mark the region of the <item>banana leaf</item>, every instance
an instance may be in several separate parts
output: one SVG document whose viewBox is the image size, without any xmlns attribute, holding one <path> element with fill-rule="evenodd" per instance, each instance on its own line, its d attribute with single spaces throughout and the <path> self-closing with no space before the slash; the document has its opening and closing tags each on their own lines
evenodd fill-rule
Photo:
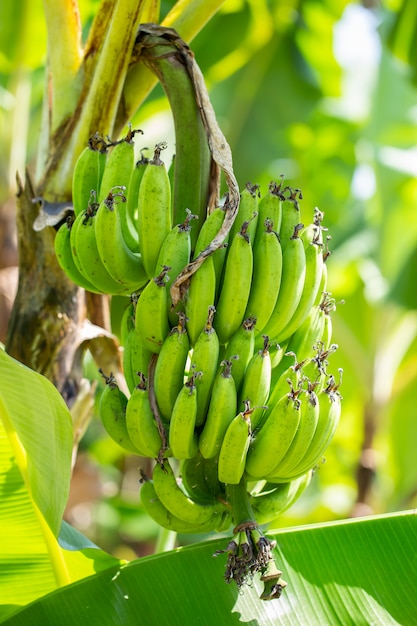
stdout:
<svg viewBox="0 0 417 626">
<path fill-rule="evenodd" d="M 10 626 L 33 624 L 52 625 L 124 625 L 136 624 L 181 626 L 185 624 L 224 625 L 244 624 L 259 625 L 317 626 L 364 625 L 373 624 L 415 626 L 417 613 L 417 518 L 414 510 L 400 513 L 288 529 L 267 533 L 277 539 L 276 562 L 288 584 L 280 599 L 265 602 L 259 599 L 262 584 L 256 579 L 242 591 L 224 581 L 225 554 L 213 557 L 215 551 L 225 548 L 229 538 L 223 537 L 136 560 L 124 565 L 118 565 L 44 596 L 3 622 Z"/>
</svg>

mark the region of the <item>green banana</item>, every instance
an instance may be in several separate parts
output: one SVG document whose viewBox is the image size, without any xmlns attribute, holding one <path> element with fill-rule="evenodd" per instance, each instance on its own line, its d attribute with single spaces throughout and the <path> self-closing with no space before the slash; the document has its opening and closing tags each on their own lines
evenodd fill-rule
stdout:
<svg viewBox="0 0 417 626">
<path fill-rule="evenodd" d="M 74 210 L 76 216 L 87 209 L 92 190 L 98 195 L 107 157 L 107 144 L 97 132 L 89 138 L 88 144 L 81 153 L 75 163 L 72 180 L 72 199 Z"/>
<path fill-rule="evenodd" d="M 256 316 L 257 320 L 257 332 L 262 332 L 269 320 L 275 307 L 278 296 L 281 281 L 282 269 L 282 251 L 278 235 L 273 229 L 273 223 L 271 219 L 267 218 L 264 223 L 265 228 L 258 232 L 256 236 L 253 248 L 253 274 L 248 303 L 246 308 L 245 317 Z"/>
<path fill-rule="evenodd" d="M 293 470 L 292 475 L 296 476 L 316 466 L 322 458 L 324 453 L 331 441 L 339 424 L 341 411 L 341 396 L 338 391 L 338 387 L 333 376 L 330 376 L 328 384 L 326 388 L 318 394 L 319 410 L 319 418 L 313 438 L 306 453 Z"/>
<path fill-rule="evenodd" d="M 270 524 L 280 515 L 288 509 L 297 501 L 309 484 L 311 479 L 311 472 L 307 472 L 298 478 L 290 481 L 277 484 L 266 483 L 263 490 L 250 498 L 250 504 L 258 524 Z"/>
<path fill-rule="evenodd" d="M 244 411 L 240 412 L 230 423 L 224 435 L 222 444 L 220 449 L 218 465 L 218 475 L 221 482 L 234 485 L 240 482 L 244 473 L 247 456 L 251 440 L 252 433 L 250 415 L 252 411 L 247 402 Z"/>
<path fill-rule="evenodd" d="M 246 471 L 251 477 L 259 479 L 264 478 L 270 473 L 286 454 L 298 429 L 300 420 L 300 402 L 298 398 L 299 390 L 293 390 L 281 398 L 275 405 L 264 421 L 251 442 L 247 456 L 246 465 Z"/>
<path fill-rule="evenodd" d="M 237 409 L 237 395 L 235 383 L 231 373 L 232 365 L 232 361 L 222 361 L 221 365 L 224 369 L 218 373 L 214 381 L 206 418 L 203 429 L 200 435 L 198 444 L 200 452 L 205 459 L 210 459 L 218 455 L 224 439 L 225 434 L 229 426 L 236 415 Z"/>
<path fill-rule="evenodd" d="M 128 401 L 126 409 L 126 425 L 129 436 L 141 456 L 149 458 L 158 458 L 163 444 L 151 407 L 147 385 L 147 380 L 145 376 L 142 372 L 138 372 L 139 382 L 134 388 Z"/>
<path fill-rule="evenodd" d="M 169 332 L 169 325 L 167 311 L 168 294 L 166 285 L 168 278 L 167 274 L 170 268 L 165 266 L 161 273 L 147 284 L 143 290 L 137 302 L 135 316 L 135 327 L 143 346 L 154 353 L 160 353 L 163 343 Z"/>
<path fill-rule="evenodd" d="M 298 236 L 301 224 L 295 227 L 294 232 L 287 246 L 283 251 L 282 266 L 282 274 L 279 293 L 271 316 L 264 329 L 264 333 L 274 340 L 291 320 L 296 310 L 302 296 L 306 270 L 306 259 L 305 252 L 302 240 Z"/>
<path fill-rule="evenodd" d="M 279 184 L 272 180 L 268 188 L 268 192 L 262 195 L 259 201 L 258 208 L 258 219 L 255 240 L 264 229 L 265 220 L 269 220 L 272 221 L 274 229 L 278 234 L 280 232 L 282 217 L 282 202 L 284 198 L 282 191 L 282 179 Z"/>
<path fill-rule="evenodd" d="M 193 372 L 189 378 L 183 385 L 178 394 L 173 407 L 170 421 L 169 436 L 169 446 L 174 457 L 178 459 L 184 459 L 193 457 L 197 453 L 198 447 L 198 439 L 195 431 L 197 410 L 197 394 L 195 382 L 196 377 L 201 374 L 198 372 Z"/>
<path fill-rule="evenodd" d="M 70 238 L 73 257 L 77 267 L 87 280 L 92 283 L 96 291 L 100 293 L 112 295 L 123 294 L 131 294 L 132 290 L 128 287 L 117 282 L 108 272 L 101 260 L 98 249 L 94 225 L 95 215 L 97 208 L 97 204 L 92 202 L 87 211 L 78 215 L 72 225 Z"/>
<path fill-rule="evenodd" d="M 258 217 L 259 185 L 248 182 L 240 194 L 240 202 L 238 212 L 231 228 L 229 236 L 229 241 L 232 242 L 236 234 L 241 231 L 244 224 L 248 221 L 247 231 L 246 231 L 252 245 L 253 244 L 257 227 Z"/>
<path fill-rule="evenodd" d="M 94 287 L 90 281 L 88 281 L 80 271 L 74 261 L 71 246 L 70 236 L 74 217 L 70 216 L 59 228 L 56 233 L 54 243 L 55 254 L 60 266 L 66 275 L 77 285 L 93 293 L 102 293 Z"/>
<path fill-rule="evenodd" d="M 99 409 L 99 415 L 104 427 L 108 434 L 121 448 L 130 453 L 139 454 L 139 452 L 130 439 L 126 424 L 126 409 L 128 401 L 126 396 L 119 388 L 113 375 L 106 376 L 101 369 L 99 371 L 104 378 L 106 384 L 100 396 Z"/>
<path fill-rule="evenodd" d="M 126 198 L 124 194 L 124 188 L 114 187 L 101 203 L 94 217 L 94 228 L 98 252 L 102 262 L 113 279 L 133 292 L 138 291 L 149 281 L 144 268 L 140 254 L 133 252 L 128 246 L 125 240 L 122 229 L 122 214 L 126 211 L 125 207 L 121 211 L 120 207 L 125 204 Z"/>
<path fill-rule="evenodd" d="M 281 226 L 279 232 L 282 249 L 284 251 L 294 234 L 294 230 L 301 221 L 301 214 L 298 200 L 303 198 L 300 190 L 286 187 L 283 191 Z M 289 191 L 289 197 L 285 198 L 284 192 Z"/>
<path fill-rule="evenodd" d="M 194 345 L 205 326 L 208 308 L 214 305 L 216 289 L 216 276 L 214 264 L 213 254 L 205 259 L 196 272 L 192 275 L 188 289 L 186 293 L 185 308 L 187 319 L 187 328 L 190 338 L 191 345 Z"/>
<path fill-rule="evenodd" d="M 209 504 L 197 502 L 188 497 L 178 483 L 172 468 L 168 460 L 165 460 L 162 465 L 158 463 L 154 467 L 152 477 L 155 491 L 159 499 L 165 507 L 169 510 L 171 514 L 186 522 L 196 525 L 213 524 L 212 528 L 215 529 L 220 522 L 224 508 L 222 504 Z"/>
<path fill-rule="evenodd" d="M 127 385 L 131 393 L 138 383 L 138 372 L 142 372 L 148 377 L 148 370 L 152 355 L 152 352 L 143 345 L 137 332 L 134 326 L 132 327 L 126 335 L 126 336 L 122 342 L 123 346 L 123 370 Z"/>
<path fill-rule="evenodd" d="M 209 459 L 205 459 L 198 450 L 194 457 L 183 460 L 181 464 L 181 474 L 182 484 L 188 494 L 194 501 L 202 503 L 215 503 L 218 498 L 225 500 L 225 495 L 224 486 L 218 481 L 217 466 L 217 458 Z"/>
<path fill-rule="evenodd" d="M 158 257 L 156 268 L 160 268 L 167 265 L 171 268 L 169 278 L 167 285 L 168 293 L 173 282 L 189 262 L 191 253 L 191 239 L 190 235 L 191 227 L 191 220 L 197 218 L 188 211 L 186 217 L 183 223 L 175 226 L 167 234 L 162 244 Z M 168 314 L 171 324 L 175 325 L 179 309 L 177 305 L 176 311 L 172 310 L 172 300 L 170 294 L 168 296 Z"/>
<path fill-rule="evenodd" d="M 225 215 L 225 211 L 224 207 L 216 207 L 206 218 L 201 227 L 196 243 L 193 258 L 194 259 L 211 243 L 219 231 L 223 223 Z M 216 298 L 217 298 L 220 287 L 224 264 L 227 252 L 227 246 L 229 239 L 229 232 L 220 247 L 211 254 L 213 261 L 216 279 Z"/>
<path fill-rule="evenodd" d="M 249 361 L 239 396 L 238 407 L 241 407 L 244 402 L 249 401 L 253 409 L 250 417 L 251 421 L 252 431 L 256 428 L 264 412 L 266 403 L 270 394 L 271 376 L 272 374 L 271 361 L 269 350 L 269 342 L 268 337 L 264 336 L 264 345 L 262 350 L 258 350 Z"/>
<path fill-rule="evenodd" d="M 305 279 L 302 294 L 296 309 L 293 314 L 290 321 L 287 325 L 279 334 L 275 336 L 275 340 L 279 342 L 285 340 L 293 335 L 301 325 L 307 317 L 317 298 L 322 280 L 324 260 L 323 262 L 322 244 L 320 234 L 320 226 L 313 224 L 302 231 L 300 237 L 304 243 L 305 254 L 306 258 L 306 266 Z"/>
<path fill-rule="evenodd" d="M 253 253 L 251 243 L 247 232 L 249 221 L 243 223 L 241 230 L 231 240 L 230 247 L 227 254 L 222 286 L 216 308 L 216 314 L 214 325 L 221 344 L 227 343 L 240 326 L 243 320 L 249 296 L 252 278 L 253 264 Z"/>
<path fill-rule="evenodd" d="M 208 314 L 205 326 L 198 337 L 194 345 L 190 361 L 193 369 L 203 374 L 197 378 L 195 382 L 197 390 L 197 404 L 196 427 L 200 426 L 204 423 L 218 367 L 220 347 L 216 331 L 213 326 L 213 319 L 215 312 L 215 307 L 211 305 L 208 309 Z"/>
<path fill-rule="evenodd" d="M 142 153 L 141 157 L 136 163 L 131 173 L 128 188 L 126 210 L 125 214 L 126 218 L 125 230 L 124 234 L 126 243 L 133 252 L 140 252 L 139 236 L 137 231 L 138 207 L 139 189 L 143 175 L 149 161 Z"/>
<path fill-rule="evenodd" d="M 139 190 L 138 203 L 138 218 L 137 227 L 141 253 L 144 266 L 149 278 L 153 277 L 161 270 L 157 266 L 158 258 L 161 248 L 166 237 L 172 228 L 171 207 L 171 191 L 169 177 L 164 163 L 160 158 L 161 150 L 165 148 L 167 144 L 161 143 L 155 147 L 153 159 L 149 161 L 142 178 Z"/>
<path fill-rule="evenodd" d="M 207 533 L 216 529 L 217 518 L 210 519 L 204 523 L 196 524 L 181 519 L 169 511 L 167 507 L 161 502 L 155 489 L 153 481 L 147 480 L 141 484 L 140 493 L 140 498 L 142 506 L 146 512 L 159 526 L 180 534 L 190 534 Z"/>
<path fill-rule="evenodd" d="M 185 367 L 190 347 L 188 335 L 185 326 L 185 317 L 183 313 L 178 319 L 178 325 L 174 327 L 164 341 L 157 359 L 154 376 L 154 387 L 155 395 L 159 410 L 164 420 L 170 421 L 175 402 L 180 391 L 184 383 Z"/>
<path fill-rule="evenodd" d="M 129 299 L 127 304 L 125 304 L 122 314 L 120 322 L 119 336 L 121 345 L 124 346 L 128 336 L 130 332 L 134 327 L 134 323 L 135 309 L 137 298 L 136 294 L 132 294 L 132 295 Z M 112 303 L 116 301 L 116 297 L 112 302 Z"/>
<path fill-rule="evenodd" d="M 248 364 L 254 354 L 255 346 L 255 329 L 257 321 L 256 317 L 251 316 L 244 320 L 240 326 L 230 339 L 224 352 L 223 359 L 229 361 L 238 357 L 235 361 L 233 365 L 232 375 L 236 386 L 237 391 L 239 394 L 243 382 Z"/>
<path fill-rule="evenodd" d="M 276 477 L 280 476 L 284 477 L 291 476 L 302 458 L 305 456 L 313 438 L 319 419 L 319 402 L 316 394 L 310 387 L 306 392 L 306 397 L 303 396 L 301 402 L 299 427 L 294 437 L 288 450 L 283 458 L 275 467 L 271 473 Z"/>
</svg>

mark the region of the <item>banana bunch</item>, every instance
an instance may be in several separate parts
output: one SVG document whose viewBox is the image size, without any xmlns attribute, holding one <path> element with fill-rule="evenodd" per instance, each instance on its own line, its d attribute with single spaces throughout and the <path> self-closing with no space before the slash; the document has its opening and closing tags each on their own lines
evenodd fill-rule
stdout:
<svg viewBox="0 0 417 626">
<path fill-rule="evenodd" d="M 298 498 L 310 482 L 313 470 L 319 465 L 337 427 L 341 410 L 340 382 L 328 371 L 329 359 L 338 346 L 331 343 L 331 314 L 336 305 L 327 289 L 327 252 L 323 214 L 316 208 L 310 224 L 302 224 L 299 190 L 274 181 L 262 196 L 258 186 L 248 183 L 241 192 L 239 210 L 224 244 L 207 257 L 191 277 L 181 301 L 173 305 L 170 287 L 182 270 L 211 244 L 225 220 L 226 207 L 218 206 L 206 218 L 194 238 L 190 236 L 194 216 L 188 208 L 183 223 L 173 225 L 170 177 L 159 155 L 165 144 L 157 144 L 153 160 L 134 163 L 133 130 L 111 147 L 97 135 L 79 158 L 74 174 L 74 216 L 61 226 L 56 235 L 56 255 L 66 273 L 79 285 L 97 293 L 130 295 L 122 323 L 123 363 L 129 398 L 117 386 L 113 376 L 104 376 L 106 384 L 100 400 L 100 416 L 109 435 L 128 452 L 156 460 L 151 476 L 142 476 L 140 498 L 144 509 L 160 526 L 181 533 L 222 532 L 234 525 L 234 538 L 227 548 L 226 580 L 234 579 L 239 586 L 259 571 L 266 586 L 262 599 L 278 598 L 285 584 L 273 562 L 272 548 L 257 526 L 271 523 Z"/>
</svg>

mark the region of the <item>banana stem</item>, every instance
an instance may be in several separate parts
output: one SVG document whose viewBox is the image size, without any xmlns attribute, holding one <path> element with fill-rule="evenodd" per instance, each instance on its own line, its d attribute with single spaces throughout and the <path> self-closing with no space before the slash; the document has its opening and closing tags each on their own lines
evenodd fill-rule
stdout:
<svg viewBox="0 0 417 626">
<path fill-rule="evenodd" d="M 236 527 L 252 523 L 256 525 L 256 520 L 255 515 L 250 504 L 249 495 L 247 489 L 247 481 L 243 476 L 239 484 L 226 484 L 226 496 L 231 508 L 233 519 Z"/>
<path fill-rule="evenodd" d="M 173 210 L 173 224 L 184 223 L 188 209 L 199 218 L 191 231 L 192 248 L 194 248 L 197 236 L 202 224 L 206 218 L 208 201 L 211 161 L 211 157 L 206 132 L 197 103 L 194 85 L 187 66 L 186 59 L 174 38 L 158 27 L 147 26 L 141 30 L 137 39 L 137 48 L 145 65 L 151 69 L 158 78 L 168 98 L 174 121 L 176 145 L 174 169 Z"/>
</svg>

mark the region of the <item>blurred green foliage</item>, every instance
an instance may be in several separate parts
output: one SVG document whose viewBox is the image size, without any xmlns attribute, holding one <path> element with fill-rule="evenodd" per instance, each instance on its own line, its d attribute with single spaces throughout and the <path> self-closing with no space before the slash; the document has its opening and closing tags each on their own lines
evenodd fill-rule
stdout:
<svg viewBox="0 0 417 626">
<path fill-rule="evenodd" d="M 343 368 L 343 413 L 340 427 L 327 455 L 327 462 L 318 470 L 309 490 L 294 507 L 276 522 L 277 527 L 344 518 L 357 513 L 379 513 L 415 507 L 417 490 L 416 448 L 417 302 L 415 283 L 417 272 L 417 221 L 415 214 L 417 196 L 415 46 L 417 11 L 407 12 L 414 0 L 403 0 L 360 3 L 341 0 L 226 0 L 221 10 L 190 44 L 205 75 L 218 120 L 232 148 L 236 175 L 242 187 L 249 180 L 265 190 L 270 180 L 280 177 L 303 190 L 302 212 L 309 220 L 315 206 L 325 213 L 325 224 L 331 233 L 329 267 L 330 290 L 338 303 L 333 319 L 334 341 L 340 346 L 332 360 L 332 369 Z M 18 10 L 8 14 L 13 1 L 2 2 L 0 13 L 0 137 L 1 199 L 10 194 L 10 166 L 21 167 L 35 158 L 41 103 L 46 45 L 41 2 L 17 2 Z M 103 484 L 112 484 L 91 507 L 92 522 L 82 531 L 108 550 L 123 551 L 155 536 L 156 528 L 138 510 L 135 479 L 125 479 L 132 468 L 107 439 L 97 421 L 92 422 L 80 450 L 100 469 Z M 133 122 L 145 128 L 144 142 L 173 138 L 169 111 L 161 89 L 156 88 Z M 86 31 L 98 1 L 80 1 L 82 19 Z M 359 463 L 370 480 L 359 503 L 357 470 Z M 11 130 L 21 127 L 25 132 L 18 137 L 24 144 L 19 157 L 10 158 L 17 137 Z M 19 108 L 20 80 L 30 88 L 25 107 Z M 161 10 L 163 16 L 175 2 L 164 1 Z M 94 378 L 94 365 L 87 363 L 87 373 Z"/>
</svg>

